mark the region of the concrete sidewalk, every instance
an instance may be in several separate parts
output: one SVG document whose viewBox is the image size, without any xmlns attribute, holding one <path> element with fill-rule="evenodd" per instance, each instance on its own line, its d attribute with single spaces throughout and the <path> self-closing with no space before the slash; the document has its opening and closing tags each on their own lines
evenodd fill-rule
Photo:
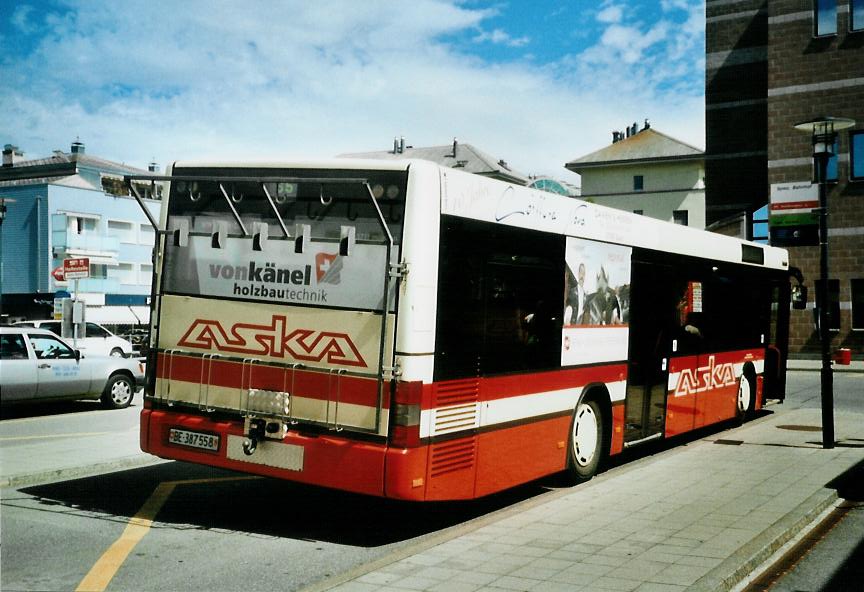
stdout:
<svg viewBox="0 0 864 592">
<path fill-rule="evenodd" d="M 462 528 L 355 571 L 312 586 L 306 591 L 370 592 L 512 590 L 614 590 L 620 591 L 729 590 L 838 500 L 832 482 L 852 468 L 864 472 L 864 414 L 845 414 L 836 416 L 837 447 L 831 450 L 821 450 L 820 410 L 781 411 L 731 431 L 727 431 L 618 468 L 582 485 L 544 497 L 535 505 L 517 506 Z"/>
</svg>

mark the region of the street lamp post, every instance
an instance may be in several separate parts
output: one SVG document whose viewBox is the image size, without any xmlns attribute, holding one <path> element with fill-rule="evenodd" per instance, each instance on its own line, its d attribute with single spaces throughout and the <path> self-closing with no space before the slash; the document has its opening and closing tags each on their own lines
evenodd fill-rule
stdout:
<svg viewBox="0 0 864 592">
<path fill-rule="evenodd" d="M 828 295 L 829 266 L 828 253 L 828 239 L 827 170 L 828 162 L 833 154 L 837 132 L 855 126 L 855 121 L 847 118 L 821 117 L 816 119 L 796 124 L 793 128 L 811 134 L 819 194 L 819 209 L 820 285 L 817 291 L 818 309 L 818 326 L 821 349 L 821 400 L 823 448 L 828 449 L 834 448 L 833 383 L 833 373 L 831 364 Z"/>
</svg>

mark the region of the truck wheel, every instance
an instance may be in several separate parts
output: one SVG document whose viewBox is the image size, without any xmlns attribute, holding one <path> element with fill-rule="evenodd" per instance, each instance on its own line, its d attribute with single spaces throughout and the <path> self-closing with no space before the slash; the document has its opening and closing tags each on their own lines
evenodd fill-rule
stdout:
<svg viewBox="0 0 864 592">
<path fill-rule="evenodd" d="M 120 374 L 115 374 L 110 378 L 105 387 L 101 399 L 102 403 L 106 408 L 117 409 L 128 407 L 132 401 L 134 393 L 134 384 L 130 377 Z"/>
</svg>

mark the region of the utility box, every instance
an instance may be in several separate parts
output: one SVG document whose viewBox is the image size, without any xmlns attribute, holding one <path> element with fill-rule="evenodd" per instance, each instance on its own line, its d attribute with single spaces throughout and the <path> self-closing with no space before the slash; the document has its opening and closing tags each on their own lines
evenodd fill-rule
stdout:
<svg viewBox="0 0 864 592">
<path fill-rule="evenodd" d="M 85 337 L 86 324 L 85 302 L 81 301 L 76 301 L 70 298 L 64 298 L 62 301 L 62 310 L 61 337 L 68 339 L 81 338 Z"/>
</svg>

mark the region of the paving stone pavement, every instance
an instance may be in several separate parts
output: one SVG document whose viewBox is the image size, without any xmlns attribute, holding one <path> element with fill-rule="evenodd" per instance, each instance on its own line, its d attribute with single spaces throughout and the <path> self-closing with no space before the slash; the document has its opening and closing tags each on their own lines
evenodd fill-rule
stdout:
<svg viewBox="0 0 864 592">
<path fill-rule="evenodd" d="M 837 493 L 830 483 L 854 467 L 864 472 L 864 414 L 836 414 L 837 447 L 829 451 L 821 449 L 820 411 L 814 408 L 778 412 L 742 426 L 621 467 L 574 488 L 556 492 L 529 508 L 517 507 L 498 514 L 494 520 L 479 520 L 477 528 L 464 528 L 372 565 L 306 589 L 340 592 L 473 591 L 594 590 L 626 591 L 729 590 L 836 501 Z"/>
</svg>

